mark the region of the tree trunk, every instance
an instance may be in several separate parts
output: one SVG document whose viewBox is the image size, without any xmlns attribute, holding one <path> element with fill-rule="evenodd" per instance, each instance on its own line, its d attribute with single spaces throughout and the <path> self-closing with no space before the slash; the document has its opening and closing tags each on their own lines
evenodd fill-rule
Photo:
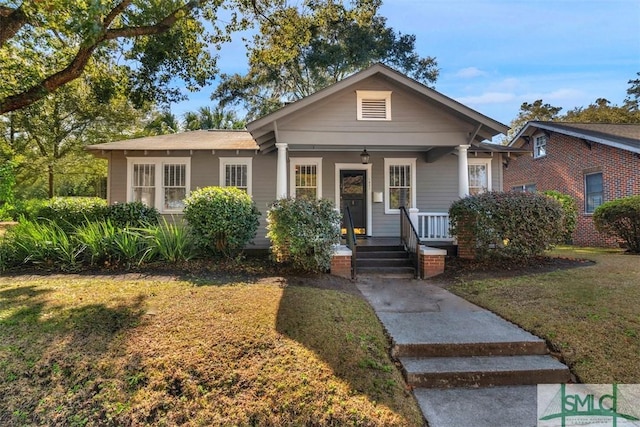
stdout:
<svg viewBox="0 0 640 427">
<path fill-rule="evenodd" d="M 53 198 L 54 196 L 54 170 L 53 165 L 50 164 L 48 167 L 48 194 L 49 198 Z"/>
</svg>

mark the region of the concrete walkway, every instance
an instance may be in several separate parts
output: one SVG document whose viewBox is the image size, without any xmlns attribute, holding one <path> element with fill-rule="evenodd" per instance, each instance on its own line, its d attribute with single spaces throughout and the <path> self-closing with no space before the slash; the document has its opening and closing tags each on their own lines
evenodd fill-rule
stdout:
<svg viewBox="0 0 640 427">
<path fill-rule="evenodd" d="M 430 427 L 530 427 L 537 425 L 535 384 L 566 382 L 570 379 L 567 367 L 549 356 L 545 342 L 494 314 L 427 282 L 404 279 L 391 279 L 360 276 L 356 286 L 372 306 L 393 342 L 392 355 L 400 361 L 408 384 L 414 388 L 414 394 Z"/>
</svg>

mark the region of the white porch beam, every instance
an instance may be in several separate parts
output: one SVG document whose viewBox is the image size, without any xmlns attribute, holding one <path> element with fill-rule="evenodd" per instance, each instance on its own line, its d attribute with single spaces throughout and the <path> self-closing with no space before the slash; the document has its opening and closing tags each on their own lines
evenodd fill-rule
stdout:
<svg viewBox="0 0 640 427">
<path fill-rule="evenodd" d="M 455 148 L 458 152 L 458 173 L 459 181 L 458 185 L 459 193 L 459 197 L 463 198 L 469 195 L 469 185 L 468 166 L 467 151 L 470 147 L 470 145 L 461 145 Z"/>
<path fill-rule="evenodd" d="M 277 156 L 277 174 L 276 197 L 277 199 L 286 198 L 287 196 L 287 167 L 286 163 L 287 155 L 287 151 L 288 143 L 276 143 L 275 145 L 278 151 Z"/>
</svg>

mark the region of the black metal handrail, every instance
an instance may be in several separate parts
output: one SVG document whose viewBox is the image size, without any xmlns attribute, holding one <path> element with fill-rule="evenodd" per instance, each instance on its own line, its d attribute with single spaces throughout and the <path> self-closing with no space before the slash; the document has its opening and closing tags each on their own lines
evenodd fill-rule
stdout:
<svg viewBox="0 0 640 427">
<path fill-rule="evenodd" d="M 356 280 L 357 271 L 356 267 L 357 247 L 357 241 L 353 224 L 353 219 L 349 207 L 345 205 L 344 216 L 344 220 L 346 231 L 346 239 L 347 247 L 352 250 L 351 261 L 351 278 Z"/>
<path fill-rule="evenodd" d="M 420 278 L 420 267 L 419 256 L 420 240 L 417 232 L 413 224 L 405 207 L 400 207 L 400 228 L 401 242 L 405 249 L 410 255 L 414 264 L 416 274 L 416 278 Z"/>
</svg>

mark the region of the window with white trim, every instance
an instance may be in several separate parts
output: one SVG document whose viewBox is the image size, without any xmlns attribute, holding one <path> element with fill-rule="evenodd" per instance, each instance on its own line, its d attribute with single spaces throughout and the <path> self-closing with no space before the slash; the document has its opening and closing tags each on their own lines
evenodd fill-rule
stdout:
<svg viewBox="0 0 640 427">
<path fill-rule="evenodd" d="M 180 210 L 184 209 L 184 199 L 186 198 L 187 186 L 186 165 L 181 163 L 168 163 L 163 165 L 163 189 L 164 195 L 163 202 L 164 204 L 163 211 Z"/>
<path fill-rule="evenodd" d="M 416 194 L 416 159 L 400 159 L 384 158 L 385 172 L 385 213 L 399 213 L 399 208 L 403 206 L 408 209 L 415 206 Z"/>
<path fill-rule="evenodd" d="M 469 194 L 474 195 L 482 193 L 487 191 L 491 191 L 491 159 L 468 159 Z"/>
<path fill-rule="evenodd" d="M 598 172 L 585 175 L 585 213 L 593 213 L 597 207 L 601 205 L 604 201 L 603 182 L 603 177 L 602 172 Z"/>
<path fill-rule="evenodd" d="M 290 196 L 294 198 L 306 198 L 311 200 L 322 198 L 322 158 L 290 158 Z"/>
<path fill-rule="evenodd" d="M 127 158 L 128 167 L 127 180 L 127 201 L 140 201 L 147 206 L 154 207 L 162 213 L 181 213 L 184 207 L 184 201 L 190 190 L 190 158 Z"/>
<path fill-rule="evenodd" d="M 534 138 L 534 158 L 538 158 L 546 156 L 546 151 L 547 143 L 548 139 L 546 135 L 541 135 Z"/>
<path fill-rule="evenodd" d="M 390 121 L 391 119 L 391 91 L 356 91 L 357 97 L 357 120 Z"/>
<path fill-rule="evenodd" d="M 221 156 L 220 161 L 220 187 L 236 187 L 245 191 L 250 195 L 252 195 L 252 158 L 248 157 L 226 158 Z"/>
</svg>

